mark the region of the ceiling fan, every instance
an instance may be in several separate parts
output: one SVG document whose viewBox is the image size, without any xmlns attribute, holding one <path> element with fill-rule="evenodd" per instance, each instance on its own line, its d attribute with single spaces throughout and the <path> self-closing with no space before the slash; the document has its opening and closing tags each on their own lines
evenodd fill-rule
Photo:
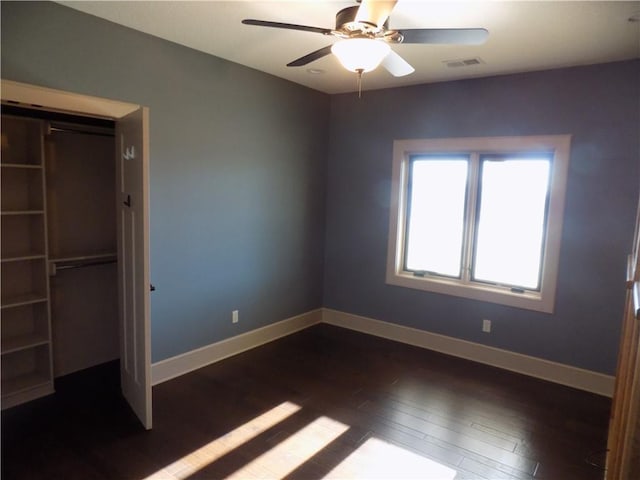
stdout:
<svg viewBox="0 0 640 480">
<path fill-rule="evenodd" d="M 335 55 L 346 69 L 358 73 L 360 78 L 362 73 L 371 71 L 381 65 L 397 78 L 415 72 L 414 68 L 389 47 L 393 44 L 457 44 L 476 45 L 484 43 L 489 33 L 485 28 L 421 29 L 391 30 L 388 26 L 389 17 L 398 0 L 356 0 L 360 5 L 345 8 L 336 13 L 335 29 L 252 19 L 246 19 L 241 22 L 247 25 L 296 30 L 337 37 L 339 41 L 303 56 L 287 64 L 288 67 L 297 67 L 306 65 L 331 53 Z"/>
</svg>

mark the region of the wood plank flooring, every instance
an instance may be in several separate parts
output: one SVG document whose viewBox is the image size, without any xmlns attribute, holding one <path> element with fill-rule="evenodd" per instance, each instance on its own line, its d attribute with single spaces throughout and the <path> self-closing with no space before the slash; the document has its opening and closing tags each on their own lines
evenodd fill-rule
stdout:
<svg viewBox="0 0 640 480">
<path fill-rule="evenodd" d="M 118 364 L 105 365 L 57 380 L 57 394 L 2 412 L 2 479 L 112 479 L 325 478 L 515 479 L 594 480 L 603 478 L 603 464 L 610 399 L 428 351 L 326 325 L 319 325 L 157 386 L 153 388 L 154 430 L 147 432 L 141 428 L 118 393 Z"/>
</svg>

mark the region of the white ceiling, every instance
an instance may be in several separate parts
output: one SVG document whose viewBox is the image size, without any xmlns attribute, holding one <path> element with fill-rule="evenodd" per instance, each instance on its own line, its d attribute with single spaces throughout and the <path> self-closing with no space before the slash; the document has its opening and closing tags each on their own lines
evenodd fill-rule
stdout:
<svg viewBox="0 0 640 480">
<path fill-rule="evenodd" d="M 416 68 L 416 72 L 405 77 L 395 78 L 382 68 L 363 76 L 363 89 L 375 89 L 459 79 L 616 61 L 640 57 L 640 22 L 628 21 L 633 15 L 640 16 L 640 1 L 475 1 L 471 2 L 451 1 L 399 0 L 390 18 L 390 28 L 453 28 L 482 27 L 489 30 L 488 42 L 479 46 L 428 45 L 397 45 L 392 48 Z M 356 75 L 343 69 L 332 54 L 303 67 L 285 67 L 288 62 L 332 43 L 335 38 L 313 33 L 243 25 L 240 20 L 248 18 L 334 28 L 337 10 L 357 3 L 353 1 L 299 0 L 289 1 L 62 1 L 58 3 L 117 23 L 162 38 L 328 93 L 356 91 Z M 445 61 L 480 57 L 483 64 L 456 68 L 447 67 Z M 310 73 L 308 69 L 320 69 L 323 73 Z"/>
</svg>

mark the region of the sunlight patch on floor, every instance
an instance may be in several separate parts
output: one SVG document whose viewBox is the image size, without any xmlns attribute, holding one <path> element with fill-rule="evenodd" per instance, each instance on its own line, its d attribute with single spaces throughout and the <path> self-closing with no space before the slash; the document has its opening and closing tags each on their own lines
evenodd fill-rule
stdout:
<svg viewBox="0 0 640 480">
<path fill-rule="evenodd" d="M 361 446 L 324 477 L 326 479 L 365 479 L 369 480 L 380 479 L 390 479 L 453 480 L 457 474 L 455 470 L 399 447 L 375 438 L 370 438 Z"/>
<path fill-rule="evenodd" d="M 412 452 L 376 438 L 370 438 L 330 471 L 324 478 L 329 479 L 393 479 L 454 480 L 457 471 Z M 288 436 L 270 449 L 247 463 L 225 478 L 236 480 L 261 479 L 282 479 L 310 460 L 336 439 L 349 430 L 349 426 L 327 417 L 322 416 Z M 183 457 L 144 479 L 145 480 L 184 480 L 236 449 L 300 411 L 301 407 L 291 402 L 283 403 Z"/>
<path fill-rule="evenodd" d="M 227 478 L 238 480 L 262 478 L 281 479 L 303 464 L 334 440 L 348 430 L 348 426 L 326 417 L 320 417 L 284 440 L 274 447 L 235 472 Z"/>
<path fill-rule="evenodd" d="M 226 454 L 239 447 L 245 443 L 299 411 L 301 407 L 291 402 L 285 402 L 253 419 L 230 432 L 183 457 L 171 464 L 149 476 L 144 480 L 181 480 L 187 478 Z"/>
</svg>

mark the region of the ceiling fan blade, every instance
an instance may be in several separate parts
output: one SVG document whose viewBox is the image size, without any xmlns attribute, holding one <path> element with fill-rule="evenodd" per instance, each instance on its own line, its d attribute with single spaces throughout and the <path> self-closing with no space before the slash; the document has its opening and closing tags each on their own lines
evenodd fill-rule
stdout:
<svg viewBox="0 0 640 480">
<path fill-rule="evenodd" d="M 246 25 L 250 25 L 266 27 L 285 29 L 304 31 L 315 33 L 318 33 L 326 35 L 330 35 L 332 31 L 331 29 L 309 26 L 285 23 L 250 19 L 245 19 L 241 22 Z"/>
<path fill-rule="evenodd" d="M 459 29 L 414 29 L 398 30 L 404 38 L 402 43 L 409 44 L 455 44 L 478 45 L 485 42 L 489 33 L 486 29 L 480 28 L 463 28 Z"/>
<path fill-rule="evenodd" d="M 295 67 L 302 66 L 306 65 L 327 55 L 331 53 L 331 49 L 332 45 L 330 45 L 310 53 L 291 62 L 287 64 L 287 67 Z"/>
<path fill-rule="evenodd" d="M 416 70 L 398 54 L 394 51 L 392 49 L 383 60 L 381 64 L 385 69 L 395 77 L 399 77 L 407 75 L 412 73 Z"/>
<path fill-rule="evenodd" d="M 397 1 L 398 0 L 362 0 L 355 18 L 355 22 L 361 22 L 372 23 L 379 27 L 383 26 L 387 20 Z"/>
</svg>

